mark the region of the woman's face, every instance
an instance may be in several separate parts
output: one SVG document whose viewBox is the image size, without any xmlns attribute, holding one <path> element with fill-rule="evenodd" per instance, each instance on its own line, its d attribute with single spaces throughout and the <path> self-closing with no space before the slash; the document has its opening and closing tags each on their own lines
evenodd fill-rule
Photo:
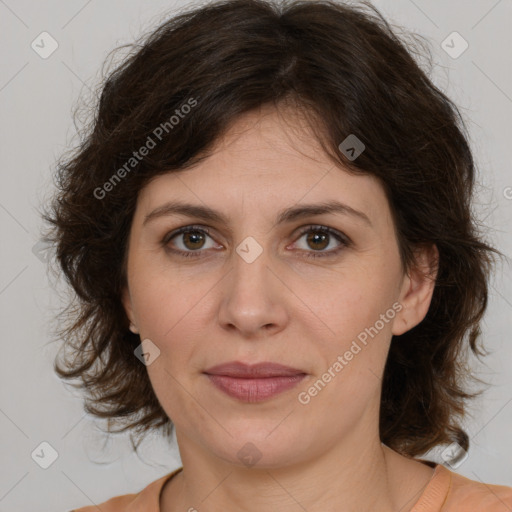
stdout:
<svg viewBox="0 0 512 512">
<path fill-rule="evenodd" d="M 341 441 L 350 439 L 355 450 L 377 439 L 381 380 L 392 334 L 401 334 L 419 322 L 427 312 L 431 289 L 403 273 L 391 215 L 383 188 L 374 177 L 351 175 L 334 166 L 298 117 L 287 117 L 288 123 L 269 107 L 241 116 L 211 156 L 193 168 L 158 176 L 140 192 L 130 235 L 128 261 L 128 288 L 123 300 L 129 318 L 137 327 L 149 357 L 147 369 L 156 396 L 176 427 L 180 447 L 242 466 L 251 460 L 267 467 L 283 466 L 334 451 Z M 212 367 L 229 362 L 253 363 L 272 362 L 296 369 L 295 376 L 248 379 L 230 377 L 227 370 L 214 377 L 205 373 Z M 164 209 L 170 203 L 185 203 L 217 212 L 225 221 Z M 346 205 L 329 213 L 280 216 L 298 209 L 333 202 Z M 176 229 L 194 225 L 196 231 L 171 236 Z"/>
</svg>

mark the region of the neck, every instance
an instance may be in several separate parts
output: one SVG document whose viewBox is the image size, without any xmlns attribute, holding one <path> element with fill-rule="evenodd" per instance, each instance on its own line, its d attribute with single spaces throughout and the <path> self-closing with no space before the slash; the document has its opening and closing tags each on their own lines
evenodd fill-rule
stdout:
<svg viewBox="0 0 512 512">
<path fill-rule="evenodd" d="M 186 436 L 177 431 L 178 441 L 184 470 L 175 476 L 163 490 L 161 512 L 190 511 L 206 509 L 210 512 L 237 510 L 245 512 L 258 512 L 262 510 L 271 510 L 277 512 L 295 512 L 301 508 L 305 510 L 339 510 L 345 512 L 359 512 L 363 510 L 378 510 L 382 512 L 410 511 L 414 503 L 413 498 L 417 498 L 430 479 L 432 470 L 419 462 L 405 458 L 381 444 L 377 436 L 362 443 L 354 443 L 354 439 L 348 439 L 336 446 L 330 447 L 317 457 L 292 464 L 275 467 L 244 467 L 221 459 L 204 452 Z"/>
</svg>

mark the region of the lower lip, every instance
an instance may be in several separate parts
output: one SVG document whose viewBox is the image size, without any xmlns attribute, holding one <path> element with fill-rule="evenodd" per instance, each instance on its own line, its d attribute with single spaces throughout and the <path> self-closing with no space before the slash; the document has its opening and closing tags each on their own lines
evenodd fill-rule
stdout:
<svg viewBox="0 0 512 512">
<path fill-rule="evenodd" d="M 207 376 L 216 387 L 231 397 L 250 403 L 260 402 L 271 398 L 296 386 L 307 375 L 301 374 L 290 376 L 259 378 L 238 378 L 221 375 L 213 375 L 207 374 Z"/>
</svg>

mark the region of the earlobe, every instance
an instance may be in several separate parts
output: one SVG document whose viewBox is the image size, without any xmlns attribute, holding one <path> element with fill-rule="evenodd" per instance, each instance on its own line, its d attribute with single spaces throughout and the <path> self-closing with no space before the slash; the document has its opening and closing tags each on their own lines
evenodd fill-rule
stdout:
<svg viewBox="0 0 512 512">
<path fill-rule="evenodd" d="M 127 316 L 130 322 L 130 326 L 129 327 L 130 331 L 134 333 L 134 334 L 138 334 L 139 332 L 135 322 L 131 301 L 131 298 L 127 287 L 123 290 L 122 297 L 122 303 L 125 310 Z"/>
<path fill-rule="evenodd" d="M 415 264 L 409 270 L 403 281 L 399 301 L 402 306 L 401 311 L 396 315 L 392 330 L 393 335 L 399 335 L 403 334 L 417 325 L 426 317 L 430 305 L 434 290 L 438 270 L 439 254 L 438 250 L 435 244 L 434 245 L 423 247 L 416 250 Z"/>
</svg>

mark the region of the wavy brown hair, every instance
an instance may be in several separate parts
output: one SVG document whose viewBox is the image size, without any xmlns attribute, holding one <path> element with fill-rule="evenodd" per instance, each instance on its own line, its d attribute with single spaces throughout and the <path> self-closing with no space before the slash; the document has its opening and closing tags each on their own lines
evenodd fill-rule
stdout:
<svg viewBox="0 0 512 512">
<path fill-rule="evenodd" d="M 470 440 L 461 426 L 468 400 L 479 393 L 468 393 L 468 354 L 483 355 L 479 325 L 487 305 L 489 280 L 494 255 L 500 253 L 483 240 L 471 209 L 475 176 L 475 167 L 463 118 L 454 103 L 432 83 L 412 54 L 432 57 L 422 38 L 394 29 L 368 1 L 353 6 L 326 0 L 294 0 L 271 3 L 260 0 L 225 0 L 177 13 L 128 48 L 132 50 L 100 84 L 97 104 L 89 111 L 95 114 L 80 133 L 80 144 L 57 162 L 56 183 L 58 189 L 44 217 L 50 224 L 45 236 L 56 248 L 56 260 L 76 297 L 61 314 L 57 334 L 71 354 L 55 362 L 55 372 L 64 379 L 78 379 L 85 396 L 85 411 L 109 421 L 109 432 L 130 430 L 130 438 L 160 428 L 168 437 L 174 428 L 152 389 L 145 367 L 133 354 L 141 339 L 132 332 L 120 298 L 127 284 L 126 265 L 127 241 L 139 191 L 155 176 L 188 167 L 208 157 L 209 152 L 239 115 L 266 104 L 288 104 L 306 116 L 328 157 L 347 172 L 374 175 L 383 184 L 394 220 L 404 270 L 414 265 L 414 249 L 435 243 L 439 252 L 439 268 L 429 312 L 421 323 L 401 336 L 393 336 L 383 378 L 380 417 L 381 441 L 406 456 L 415 457 L 442 443 L 456 441 L 467 450 Z M 349 134 L 355 134 L 367 147 L 355 160 L 348 159 L 338 146 Z M 157 144 L 133 163 L 133 152 L 148 143 L 149 137 Z M 155 130 L 167 126 L 159 141 Z"/>
</svg>

